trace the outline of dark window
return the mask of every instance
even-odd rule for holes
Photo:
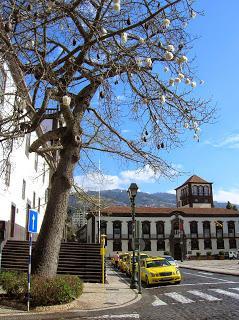
[[[100,223],[100,234],[103,235],[107,235],[107,222],[102,220]],[[107,246],[107,236],[105,239],[105,246]]]
[[[43,180],[43,184],[45,182],[46,168],[46,164],[44,161],[43,166],[43,172],[42,176]]]
[[[113,251],[122,251],[122,245],[121,240],[117,239],[118,240],[113,240]]]
[[[24,201],[26,194],[26,182],[23,178],[22,191],[22,198]]]
[[[144,240],[144,245],[141,250],[144,251],[151,251],[151,241],[148,239],[144,239],[143,242]]]
[[[158,223],[157,221],[156,228],[157,234],[157,238],[164,238],[164,223],[163,221],[159,221]]]
[[[9,161],[7,161],[6,165],[5,180],[5,184],[6,186],[10,186],[11,169],[11,165]]]
[[[230,238],[229,241],[229,248],[232,249],[236,249],[237,247],[236,243],[236,239],[234,238]]]
[[[211,238],[210,223],[209,221],[204,221],[203,224],[203,237],[206,238]]]
[[[199,250],[199,244],[198,239],[191,239],[191,250]]]
[[[28,158],[29,156],[29,151],[31,136],[29,132],[26,136],[25,152],[25,153]]]
[[[149,239],[150,237],[150,222],[146,221],[142,222],[142,237],[145,239]]]
[[[16,207],[13,205],[11,205],[11,214],[10,229],[10,237],[14,237],[15,225],[15,221]]]
[[[216,237],[219,238],[223,238],[223,222],[221,221],[217,221],[216,224]],[[224,245],[223,246],[224,248]]]
[[[36,172],[38,169],[38,155],[39,154],[35,153],[35,157],[34,168]]]
[[[217,241],[217,249],[224,249],[224,242],[223,238],[218,238]]]
[[[113,239],[121,239],[121,222],[119,221],[114,221],[113,224]]]
[[[208,186],[204,186],[204,195],[208,196],[209,194],[209,187]]]
[[[197,221],[193,221],[191,222],[190,223],[190,228],[191,238],[198,238],[198,228]]]
[[[204,249],[212,249],[212,244],[211,239],[205,239],[204,242]]]
[[[49,195],[49,189],[48,187],[45,191],[45,203],[49,202],[48,201]]]
[[[234,238],[235,236],[235,222],[233,221],[229,221],[228,224],[228,237],[230,237]]]
[[[192,194],[194,195],[198,195],[198,187],[197,186],[193,186],[192,189]]]
[[[128,239],[132,239],[132,221],[129,221],[128,224]]]
[[[157,251],[165,251],[165,241],[160,239],[157,241]]]
[[[38,201],[38,213],[40,213],[41,204],[41,200],[39,196]]]
[[[203,186],[199,186],[198,188],[198,192],[200,196],[203,196],[203,188],[204,190]]]
[[[132,251],[132,241],[130,238],[128,241],[128,251]]]

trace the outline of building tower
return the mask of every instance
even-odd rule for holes
[[[176,195],[177,207],[183,207],[204,208],[212,208],[213,206],[213,200],[212,183],[208,182],[201,178],[196,175],[193,175],[183,184],[174,190],[176,190]]]

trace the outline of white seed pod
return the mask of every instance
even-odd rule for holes
[[[138,66],[142,66],[142,58],[140,57],[136,57],[136,63]]]
[[[152,67],[152,62],[151,58],[147,58],[146,57],[145,62],[148,67]]]
[[[164,56],[165,60],[169,61],[173,59],[174,57],[173,53],[168,51],[166,51]]]
[[[171,22],[169,19],[164,19],[162,23],[164,25],[162,26],[168,27],[169,27],[169,26]]]
[[[148,104],[148,99],[147,98],[143,98],[143,102],[144,104]]]
[[[180,80],[184,79],[185,75],[184,77],[184,74],[180,73],[178,74],[178,78],[182,79]]]
[[[173,45],[169,45],[166,47],[168,51],[173,52],[175,51],[175,47]]]
[[[185,84],[190,85],[191,84],[191,80],[188,78],[185,79]]]
[[[206,82],[204,80],[200,80],[200,84],[202,85]]]
[[[107,30],[104,28],[102,28],[101,31],[102,36],[108,35],[107,34]]]
[[[184,124],[184,128],[188,129],[189,127],[189,123],[185,122]]]
[[[198,128],[198,126],[199,126],[197,121],[193,121],[193,126],[194,128]]]
[[[196,12],[192,10],[191,13],[191,18],[194,19],[197,15],[197,13]]]
[[[169,69],[166,65],[164,68],[164,72],[168,72],[169,70]]]
[[[143,44],[145,43],[145,39],[140,37],[139,40],[140,43]]]
[[[161,94],[159,98],[160,101],[163,105],[166,101],[166,99],[165,95]]]
[[[128,34],[125,32],[124,31],[121,35],[121,39],[123,43],[126,43],[128,39]]]
[[[199,138],[198,134],[195,133],[193,137],[194,139],[195,140],[199,142]]]
[[[197,82],[193,81],[191,83],[191,87],[194,88],[195,88],[197,84],[195,83]]]
[[[121,7],[120,4],[121,3],[114,3],[113,7],[116,12],[120,12]]]
[[[170,86],[174,86],[175,81],[172,77],[170,80],[169,78],[169,84]]]
[[[176,77],[175,80],[176,83],[180,83],[181,81],[182,80],[178,77]]]
[[[200,126],[199,128],[198,126],[196,129],[195,127],[195,132],[199,133],[201,130]]]
[[[62,102],[64,106],[68,106],[69,108],[71,101],[71,97],[66,95],[62,97]]]
[[[184,55],[179,58],[179,63],[187,63],[188,62],[188,58]]]
[[[188,22],[184,22],[183,25],[184,29],[185,28],[188,26]]]

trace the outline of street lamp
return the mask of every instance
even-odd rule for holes
[[[136,289],[135,269],[135,198],[137,193],[138,187],[136,183],[131,183],[130,188],[129,186],[127,193],[128,191],[129,198],[131,202],[132,216],[132,249],[133,253],[132,262],[132,271],[130,288],[132,289]]]

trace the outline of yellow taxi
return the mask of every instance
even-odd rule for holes
[[[127,276],[128,275],[130,277],[132,272],[133,256],[133,254],[131,253],[127,256],[126,261],[126,266],[125,271]],[[149,257],[148,255],[144,253],[140,253],[140,260],[145,259]],[[138,267],[138,265],[137,267],[138,263],[138,253],[135,253],[135,259],[136,271]]]
[[[118,263],[118,267],[121,272],[126,272],[126,261],[129,254],[130,253],[122,253],[121,255],[120,253],[120,258]]]
[[[163,283],[169,283],[178,284],[180,283],[182,278],[179,270],[175,265],[171,265],[165,258],[159,257],[156,257],[152,258],[147,258],[143,260],[142,259],[140,263],[141,271],[141,277],[142,281],[146,283],[147,287],[148,286],[152,284]]]

